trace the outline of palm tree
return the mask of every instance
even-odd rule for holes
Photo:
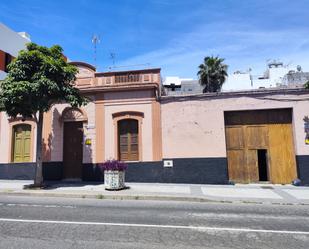
[[[199,70],[197,74],[199,78],[199,81],[202,86],[204,86],[203,93],[208,92],[217,92],[221,91],[222,86],[225,81],[227,76],[228,76],[227,71],[228,66],[222,62],[225,60],[222,58],[212,56],[210,57],[205,57],[204,59],[204,63],[199,65]]]

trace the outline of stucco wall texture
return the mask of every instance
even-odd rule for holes
[[[52,136],[51,143],[51,161],[63,161],[63,123],[60,119],[64,109],[70,106],[67,104],[58,104],[53,106],[51,110],[52,114],[52,121],[51,138]],[[95,126],[94,128],[95,120],[95,105],[93,102],[89,102],[86,106],[80,108],[87,114],[88,122],[83,122],[84,137],[83,141],[87,138],[91,139],[92,143],[91,146],[87,145],[83,142],[83,163],[91,163],[95,157]]]
[[[299,93],[291,94],[259,94],[257,95],[248,93],[241,96],[230,95],[203,97],[198,98],[190,97],[175,98],[167,97],[163,98],[161,102],[162,128],[163,158],[218,157],[226,157],[225,129],[224,122],[224,111],[252,110],[286,108],[292,108],[293,116],[293,132],[295,152],[296,155],[309,155],[309,145],[304,144],[306,135],[303,120],[305,116],[309,115],[309,94],[305,93],[299,95]]]
[[[105,145],[103,149],[104,151],[105,159],[117,158],[117,153],[115,149],[115,131],[117,127],[113,120],[113,113],[132,111],[140,112],[144,114],[142,125],[142,161],[152,161],[152,124],[151,101],[152,96],[148,91],[130,92],[108,93],[104,95],[104,143]],[[92,163],[96,162],[96,123],[95,102],[90,102],[85,106],[80,108],[87,114],[88,121],[83,124],[84,131],[83,154],[83,163]],[[52,109],[52,127],[51,134],[52,138],[51,149],[51,161],[62,161],[63,157],[63,123],[59,120],[64,109],[70,105],[64,104],[57,104]],[[85,145],[85,139],[91,139],[91,145]],[[94,99],[96,98],[90,95],[90,98]]]
[[[118,156],[115,148],[116,144],[115,138],[116,139],[115,133],[117,132],[117,125],[114,121],[112,115],[116,113],[125,112],[139,112],[144,114],[141,126],[142,130],[140,131],[142,134],[141,138],[142,148],[140,152],[142,161],[152,161],[153,157],[152,138],[152,113],[151,104],[153,100],[152,92],[148,91],[138,91],[134,92],[121,92],[107,93],[104,95],[105,105],[104,103],[105,115],[104,125],[105,129],[105,159],[117,158]]]
[[[1,112],[0,115],[0,163],[10,163],[12,160],[12,150],[11,152],[12,143],[11,139],[13,135],[12,133],[13,127],[14,125],[19,124],[22,122],[18,121],[13,121],[15,120],[10,121],[9,117],[3,112]],[[37,134],[36,127],[36,123],[33,121],[25,121],[21,123],[32,125],[31,126],[31,140],[32,138],[31,144],[32,148],[31,149],[31,162],[35,162],[36,156],[36,132]]]
[[[299,156],[309,155],[309,145],[304,144],[306,135],[304,117],[309,115],[309,93],[304,91],[284,92],[277,91],[272,93],[258,94],[251,93],[239,94],[223,94],[209,96],[205,95],[186,97],[162,97],[161,102],[162,154],[164,158],[226,158],[226,149],[224,119],[224,112],[229,111],[291,108],[293,116],[293,133],[295,154]],[[104,159],[117,158],[117,154],[115,142],[116,125],[113,119],[113,114],[121,112],[138,112],[143,113],[141,132],[142,154],[141,161],[154,161],[153,144],[153,122],[152,104],[155,97],[149,92],[145,91],[109,93],[104,94]],[[63,124],[60,119],[61,115],[67,104],[56,104],[51,110],[51,128],[50,161],[59,162],[63,160]],[[83,163],[96,163],[96,129],[96,103],[94,101],[81,108],[87,115],[88,122],[84,122],[84,142],[86,138],[91,139],[91,145],[83,145]],[[10,141],[11,137],[11,126],[5,113],[0,114],[0,163],[9,163],[11,151]],[[34,144],[32,162],[35,158],[35,142]],[[35,123],[33,126],[34,140],[36,132]],[[90,96],[94,100],[96,96]]]

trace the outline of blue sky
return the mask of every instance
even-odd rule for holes
[[[97,51],[98,55],[97,63],[99,71],[107,71],[113,64],[110,54],[115,53],[115,65],[120,69],[140,68],[131,65],[148,64],[143,67],[161,67],[163,76],[179,76],[183,77],[196,78],[197,67],[206,55],[218,55],[226,59],[230,72],[252,68],[255,74],[262,73],[268,59],[279,59],[285,63],[300,64],[304,70],[309,70],[309,17],[308,13],[309,1],[305,0],[292,1],[288,0],[151,0],[89,0],[59,1],[25,0],[0,1],[0,21],[15,31],[27,31],[31,36],[32,41],[47,46],[58,44],[63,47],[66,55],[72,60],[94,63],[93,48],[91,38],[94,33],[100,35],[101,40]]]

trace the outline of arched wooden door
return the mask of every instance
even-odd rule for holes
[[[63,110],[61,118],[63,122],[63,178],[73,180],[82,179],[83,155],[83,141],[84,135],[83,122],[87,122],[87,117],[85,112],[80,109],[71,107],[68,107]]]
[[[138,161],[139,159],[139,141],[138,136],[139,138],[138,131],[138,121],[134,119],[126,119],[118,121],[118,152],[119,160],[124,161]]]
[[[25,124],[19,124],[21,125],[17,125],[13,126],[13,132],[12,151],[12,162],[29,162],[31,157],[31,125]]]
[[[82,171],[83,149],[83,122],[64,122],[63,149],[63,160],[64,170],[63,174],[65,179],[82,179]]]

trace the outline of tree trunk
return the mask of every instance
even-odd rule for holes
[[[43,178],[42,161],[42,141],[43,123],[43,112],[41,111],[39,111],[39,118],[37,124],[37,134],[36,153],[36,165],[35,174],[34,185],[37,186],[42,186],[43,182]]]

